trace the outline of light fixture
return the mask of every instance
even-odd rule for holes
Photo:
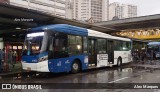
[[[11,36],[15,36],[17,35],[13,35]]]
[[[44,32],[40,32],[36,33],[33,33],[27,34],[27,37],[31,37],[42,36],[44,35]]]
[[[21,29],[25,31],[28,29]]]
[[[80,50],[81,48],[81,46],[79,45],[77,45],[77,49]]]
[[[18,30],[22,29],[20,27],[16,27],[17,31]]]

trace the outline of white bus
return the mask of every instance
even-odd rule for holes
[[[22,59],[22,66],[24,70],[28,70],[42,72],[52,72],[56,73],[61,72],[69,72],[76,73],[80,71],[81,70],[85,70],[90,68],[94,68],[110,66],[117,65],[119,66],[125,63],[131,62],[131,40],[126,38],[112,36],[104,33],[93,30],[69,25],[65,24],[57,24],[55,25],[51,25],[34,28],[33,28],[29,31],[33,32],[26,35],[25,43],[24,41],[24,47]]]

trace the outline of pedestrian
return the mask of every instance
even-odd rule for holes
[[[14,69],[14,64],[16,64],[16,62],[17,52],[15,50],[13,53],[13,67]]]
[[[143,61],[144,57],[144,51],[142,50],[141,49],[140,56],[141,61]]]
[[[13,65],[13,60],[12,62],[13,58],[13,54],[12,50],[9,50],[8,55],[8,61],[9,71],[12,71]]]
[[[2,57],[3,55],[2,63],[2,67],[4,73],[4,69],[5,57],[5,48],[3,48],[2,53],[3,51]]]
[[[15,50],[13,53],[13,61],[15,65],[16,62],[17,52]]]
[[[154,57],[154,52],[155,51],[151,50],[150,57],[150,64],[154,63],[152,62]]]
[[[150,60],[151,54],[150,56],[151,50],[146,50],[146,57],[147,61]]]
[[[145,57],[145,51],[142,51],[142,61],[144,61]]]
[[[3,56],[3,52],[0,48],[0,74],[2,71],[2,64]]]
[[[133,52],[133,61],[137,62],[136,61],[136,49],[134,49]]]
[[[139,55],[139,51],[140,50],[136,49],[136,62],[138,62],[140,60]]]
[[[134,62],[135,60],[134,49],[131,50],[131,54],[132,56]]]

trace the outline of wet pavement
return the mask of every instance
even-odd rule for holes
[[[64,73],[56,74],[51,74],[47,77],[42,77],[37,75],[37,76],[35,75],[31,77],[23,78],[17,76],[3,77],[0,79],[0,83],[160,83],[160,69],[158,69],[151,71],[142,67],[140,67],[132,66],[130,63],[129,65],[125,65],[119,68],[118,67],[108,68],[110,67],[105,68],[88,70],[77,74]],[[45,89],[43,90],[1,90],[0,92],[40,92],[136,92],[160,92],[160,89]]]

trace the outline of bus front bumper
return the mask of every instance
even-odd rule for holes
[[[44,72],[49,72],[48,63],[48,61],[41,61],[43,62],[34,63],[30,63],[22,62],[22,69],[24,70],[31,71]]]

